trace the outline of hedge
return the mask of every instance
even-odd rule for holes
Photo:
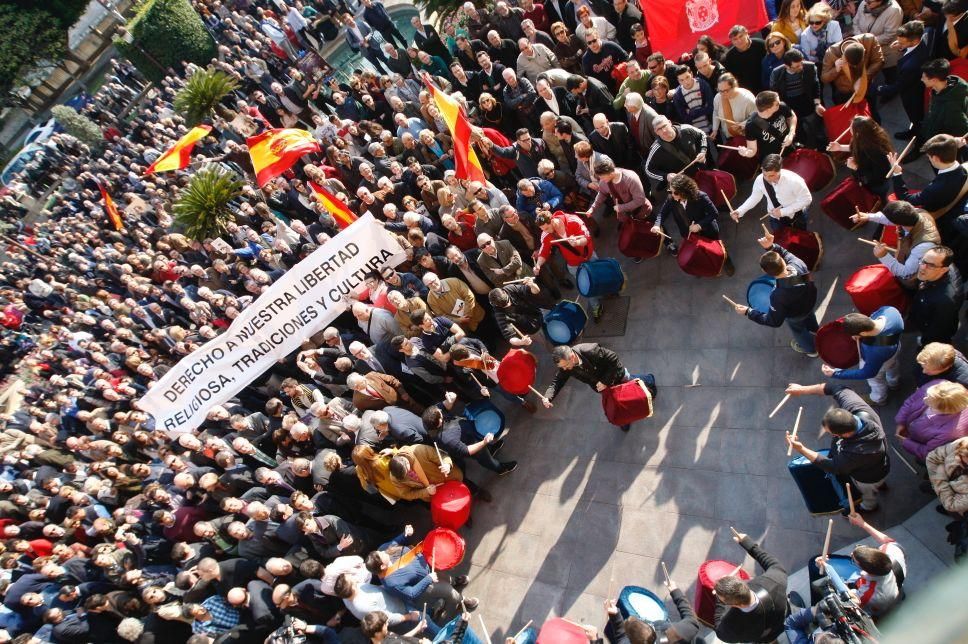
[[[182,62],[193,62],[202,66],[207,65],[216,54],[216,43],[188,0],[146,0],[139,7],[135,16],[125,29],[133,36],[132,44],[121,40],[114,41],[118,49],[129,60],[150,80],[157,82],[162,80],[166,74],[161,68],[179,68]]]

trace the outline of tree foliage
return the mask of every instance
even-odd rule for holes
[[[174,101],[174,108],[185,120],[188,127],[193,127],[212,115],[213,111],[220,102],[239,85],[238,81],[232,76],[222,71],[211,68],[196,70],[187,80],[185,85],[176,95]]]
[[[217,236],[225,232],[227,224],[235,219],[229,203],[241,195],[244,183],[230,171],[213,166],[206,166],[193,175],[187,187],[182,191],[173,207],[176,223],[184,230],[184,234],[191,239],[200,240]]]
[[[96,146],[103,142],[103,133],[100,127],[89,118],[77,112],[74,108],[64,105],[57,105],[50,110],[57,123],[61,125],[66,133],[71,135],[89,146]]]
[[[0,106],[18,103],[17,98],[10,93],[22,84],[22,78],[44,61],[57,62],[67,49],[67,31],[82,13],[88,1],[35,2],[26,0],[0,0]]]
[[[192,62],[202,66],[208,64],[216,55],[215,41],[188,0],[145,0],[138,8],[136,15],[125,27],[132,39],[130,43],[123,40],[115,41],[116,48],[150,80],[157,82],[165,77],[167,69],[179,69],[183,63]]]

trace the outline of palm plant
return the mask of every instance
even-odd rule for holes
[[[234,215],[228,204],[241,195],[244,183],[233,173],[215,166],[207,166],[195,173],[187,187],[183,190],[173,208],[175,220],[190,239],[199,240],[218,236],[224,232],[228,223],[234,220]]]
[[[236,78],[222,71],[210,67],[195,71],[188,79],[184,87],[175,95],[174,106],[176,110],[185,119],[187,126],[192,127],[202,122],[205,118],[209,117],[223,99],[240,85]]]

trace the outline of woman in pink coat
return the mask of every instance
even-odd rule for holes
[[[902,441],[902,447],[923,462],[929,452],[936,448],[968,434],[968,390],[962,384],[941,380],[934,380],[917,389],[903,404],[895,418],[897,435]]]

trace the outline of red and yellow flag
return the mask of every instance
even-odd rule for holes
[[[431,82],[428,75],[424,75],[423,79],[430,91],[438,108],[450,131],[454,148],[455,170],[457,178],[485,182],[486,178],[482,167],[474,149],[470,145],[471,126],[460,104],[453,98],[445,93]]]
[[[181,138],[169,149],[152,163],[145,172],[145,176],[158,172],[163,172],[179,170],[188,166],[190,162],[190,156],[195,144],[206,136],[213,128],[209,125],[201,125],[193,128]]]
[[[111,197],[103,185],[99,183],[98,185],[104,204],[105,211],[109,220],[114,227],[116,231],[121,231],[124,227],[121,217],[118,210]]]
[[[334,218],[339,229],[344,229],[354,222],[358,218],[343,201],[315,182],[309,181],[308,184],[319,202]]]
[[[298,129],[271,129],[247,139],[247,143],[252,163],[256,173],[257,181],[260,187],[264,185],[290,168],[300,157],[306,154],[319,151],[319,145],[310,132]]]

